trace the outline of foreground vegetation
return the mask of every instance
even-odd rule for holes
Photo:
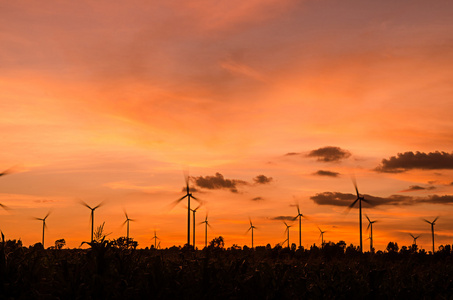
[[[182,248],[174,247],[165,250],[153,249],[134,249],[103,240],[90,243],[90,249],[43,249],[41,243],[27,249],[15,241],[3,242],[0,249],[0,299],[240,299],[353,299],[369,297],[383,299],[431,298],[443,299],[453,295],[453,254],[450,246],[441,247],[434,255],[418,250],[414,247],[405,247],[400,250],[392,242],[385,252],[363,254],[351,246],[347,247],[343,242],[326,244],[323,248],[295,249],[268,246],[252,249],[235,247],[224,249],[222,239],[214,239],[210,246],[202,250],[194,250],[189,247]]]

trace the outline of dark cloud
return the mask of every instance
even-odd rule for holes
[[[351,156],[351,153],[338,147],[328,146],[314,150],[310,151],[307,155],[309,157],[316,157],[318,161],[329,162],[336,162],[347,158]]]
[[[238,192],[237,187],[239,185],[245,185],[249,184],[245,181],[236,179],[225,179],[223,175],[217,172],[214,176],[206,176],[192,177],[193,180],[198,187],[206,189],[229,189],[231,192],[236,193]]]
[[[453,204],[453,195],[447,195],[441,196],[435,195],[431,195],[424,197],[415,197],[400,195],[392,195],[388,197],[377,197],[365,194],[364,198],[370,202],[368,203],[363,202],[363,207],[373,207],[383,205],[414,205],[423,203],[442,204]],[[338,192],[322,192],[324,193],[319,193],[309,198],[319,205],[348,206],[358,197],[353,194],[346,194]],[[354,206],[358,208],[358,205]]]
[[[319,170],[317,172],[313,173],[313,175],[324,176],[333,177],[337,177],[341,174],[337,172],[335,172],[324,170]]]
[[[438,151],[434,152],[427,153],[419,152],[412,152],[398,153],[397,156],[393,156],[388,159],[383,159],[380,165],[374,169],[378,172],[397,173],[404,172],[408,170],[415,169],[427,170],[442,169],[453,169],[453,153],[441,152]]]
[[[287,156],[292,156],[299,155],[302,153],[290,152],[284,155]]]
[[[271,218],[271,220],[275,220],[288,221],[293,221],[294,219],[294,217],[292,216],[279,216]]]
[[[256,184],[266,184],[270,183],[273,179],[272,177],[268,177],[264,175],[259,175],[257,176],[253,179]]]
[[[432,190],[436,188],[433,186],[424,187],[416,185],[410,185],[408,189],[400,191],[401,192],[408,192],[415,191],[428,190]]]
[[[256,197],[251,199],[253,201],[261,201],[265,199],[261,197]]]
[[[449,184],[453,186],[453,182],[452,182]]]

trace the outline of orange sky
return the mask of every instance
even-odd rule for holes
[[[436,244],[453,242],[451,207],[453,200],[453,80],[453,3],[449,1],[295,1],[185,1],[131,1],[127,3],[103,1],[0,1],[0,141],[0,171],[15,166],[16,173],[0,177],[0,202],[12,209],[0,212],[0,227],[8,239],[21,238],[25,246],[41,241],[41,223],[33,218],[52,212],[47,221],[46,246],[52,245],[56,239],[65,238],[70,248],[90,239],[89,210],[80,205],[80,200],[92,205],[105,201],[95,216],[96,226],[103,222],[112,239],[125,235],[123,208],[136,222],[131,223],[131,235],[143,248],[152,244],[151,238],[155,229],[163,246],[182,245],[186,240],[186,210],[182,203],[170,210],[170,204],[183,195],[184,178],[182,170],[189,169],[196,196],[206,202],[197,215],[197,223],[209,212],[209,239],[223,235],[227,246],[250,244],[250,235],[245,234],[250,216],[258,229],[255,233],[255,245],[275,244],[285,240],[283,221],[273,218],[296,215],[295,201],[310,219],[303,222],[302,245],[320,244],[318,226],[327,231],[324,239],[358,244],[357,209],[344,214],[345,206],[317,204],[311,197],[324,192],[351,194],[355,192],[349,176],[356,174],[360,192],[375,197],[408,196],[398,202],[364,208],[364,213],[379,221],[373,227],[375,246],[382,250],[390,240],[408,246],[412,240],[408,233],[422,234],[417,243],[429,250],[431,246],[430,226],[421,219],[440,217],[436,224]],[[236,191],[218,186],[214,189],[198,186],[195,177],[210,180],[217,173],[236,184]],[[375,171],[382,161],[394,156],[401,165],[398,173]],[[346,152],[339,157],[308,155],[315,149]],[[420,160],[415,162],[397,153],[421,152]],[[204,227],[197,226],[197,246],[203,246]],[[253,181],[259,174],[273,179],[263,185]],[[291,242],[298,242],[297,222],[291,228]],[[446,196],[439,202],[432,195]],[[445,152],[439,159],[435,151]]]

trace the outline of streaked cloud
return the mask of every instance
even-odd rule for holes
[[[293,221],[294,219],[294,217],[292,216],[279,216],[271,218],[271,220],[275,220],[288,221]]]

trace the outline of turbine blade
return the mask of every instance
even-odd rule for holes
[[[51,211],[49,211],[44,218],[45,221],[49,215],[50,215]]]
[[[355,188],[358,199],[360,196],[357,185],[356,179],[354,175],[350,177],[352,178],[351,179]]]
[[[102,201],[102,202],[98,204],[98,205],[93,208],[93,210],[94,210],[104,205],[104,201]]]
[[[92,207],[91,207],[86,203],[84,201],[80,200],[79,202],[81,202],[79,203],[86,207],[90,209],[92,209]]]
[[[366,218],[369,222],[370,224],[371,222],[371,221],[367,215],[365,213]]]
[[[251,227],[244,233],[246,234],[253,228]]]
[[[353,203],[348,206],[350,209],[353,208],[355,204],[356,204],[359,199],[358,197]]]
[[[367,227],[367,232],[371,226],[372,223],[370,222]]]
[[[410,233],[409,234],[410,236],[415,239],[414,235]]]
[[[10,167],[12,168],[7,169],[0,173],[0,176],[2,176],[10,174],[14,172],[14,167]]]
[[[10,208],[9,207],[4,205],[0,203],[0,207],[1,207],[5,210],[10,210]]]
[[[429,224],[433,224],[431,222],[425,219],[422,219]]]
[[[439,216],[437,216],[432,223],[434,224],[437,220],[438,220]]]
[[[296,203],[297,211],[298,211],[298,215],[300,215],[300,210],[299,203]]]

